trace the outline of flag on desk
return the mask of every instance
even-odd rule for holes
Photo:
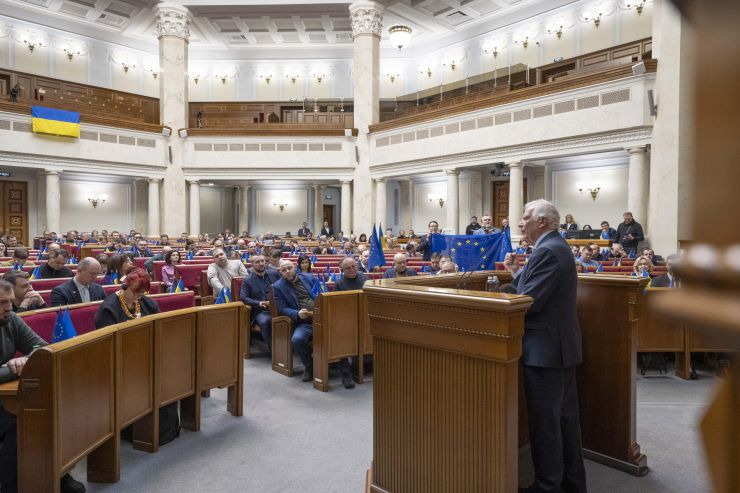
[[[40,261],[42,260],[42,256],[43,254],[42,249],[39,249],[36,256],[38,261]]]
[[[188,250],[186,257],[187,260],[192,260],[194,255],[192,250]]]
[[[182,278],[180,278],[175,287],[174,292],[177,293],[186,291],[186,290],[183,283]]]
[[[32,106],[32,129],[34,133],[37,133],[80,138],[80,113],[76,112],[45,107],[36,106]]]
[[[225,287],[223,287],[220,292],[214,303],[215,304],[231,303],[231,293],[229,288]]]
[[[603,266],[600,262],[596,271],[598,273],[603,273]]]
[[[321,283],[319,280],[316,280],[312,287],[311,293],[311,297],[314,299],[322,292]]]
[[[56,321],[54,326],[52,342],[53,343],[59,342],[71,338],[78,336],[72,321],[67,307],[63,313],[61,308],[60,308],[57,315]]]
[[[370,255],[368,261],[368,271],[372,272],[375,267],[379,267],[385,266],[386,262],[382,245],[374,224],[370,239]]]
[[[111,278],[112,284],[116,285],[119,284],[118,273],[116,272],[114,272]]]
[[[378,237],[381,245],[381,249],[383,250],[387,248],[387,243],[386,245],[387,240],[384,235],[382,228],[382,223],[379,223],[378,228]]]
[[[501,232],[485,235],[451,235],[435,234],[431,235],[431,252],[450,255],[461,270],[465,272],[479,270],[494,270],[496,261],[502,262],[507,254],[513,252],[507,233]]]
[[[29,278],[29,280],[33,280],[38,278],[40,274],[40,267],[38,266],[36,266]]]

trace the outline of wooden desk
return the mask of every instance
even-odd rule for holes
[[[586,246],[592,244],[592,243],[597,245],[601,248],[611,248],[612,240],[594,240],[572,239],[567,239],[566,241],[569,245],[574,246]]]
[[[18,379],[0,385],[0,404],[9,412],[16,414],[17,410]]]

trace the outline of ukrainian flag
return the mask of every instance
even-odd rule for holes
[[[44,107],[32,106],[32,127],[34,133],[39,133],[80,138],[80,114],[75,112]]]

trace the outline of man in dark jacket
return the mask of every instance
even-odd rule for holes
[[[628,253],[635,253],[639,242],[644,240],[644,235],[642,226],[635,221],[631,212],[625,212],[623,215],[624,222],[620,223],[617,229],[616,243],[620,243]]]
[[[12,271],[4,274],[3,279],[13,285],[14,294],[15,298],[13,302],[13,311],[18,313],[31,310],[46,308],[45,302],[41,295],[34,290],[29,280],[29,273],[22,271]]]
[[[80,261],[76,274],[71,280],[52,289],[51,298],[51,306],[60,306],[104,300],[106,297],[103,287],[96,283],[96,279],[101,273],[102,269],[100,263],[95,258],[87,257]]]
[[[342,276],[335,284],[335,291],[361,290],[366,280],[366,276],[362,272],[358,272],[357,261],[351,257],[344,257],[339,265],[342,272]]]
[[[517,254],[507,254],[504,264],[514,277],[512,284],[517,288],[517,292],[535,299],[525,316],[522,357],[532,453],[535,472],[535,482],[528,488],[519,490],[529,492],[586,492],[586,480],[582,454],[576,381],[576,366],[582,362],[582,344],[576,304],[577,276],[572,255],[566,242],[557,232],[560,216],[555,206],[544,200],[537,200],[526,205],[519,227],[524,237],[535,244],[525,268],[520,269]]]
[[[385,272],[383,278],[391,278],[411,276],[416,276],[417,272],[413,269],[407,267],[407,256],[403,253],[398,253],[394,255],[393,262],[393,267]]]
[[[74,274],[69,268],[65,267],[67,260],[69,260],[69,251],[62,249],[57,250],[50,250],[49,255],[49,260],[39,268],[39,279],[64,278],[70,278],[74,276]]]
[[[466,228],[466,235],[472,235],[474,231],[475,231],[481,228],[481,225],[479,224],[476,216],[472,216],[471,221],[471,222]]]
[[[257,324],[260,328],[261,334],[264,341],[271,350],[272,341],[271,337],[272,321],[269,304],[269,292],[273,283],[273,279],[268,274],[266,270],[266,264],[264,255],[256,254],[250,258],[252,266],[251,273],[243,280],[240,292],[240,300],[246,305],[251,307],[250,325]]]
[[[431,220],[428,225],[428,234],[423,237],[419,243],[417,247],[417,252],[422,253],[422,257],[424,261],[429,261],[431,258],[431,235],[439,232],[439,227],[437,221]]]

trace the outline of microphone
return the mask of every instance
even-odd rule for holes
[[[456,284],[456,289],[465,289],[468,281],[472,275],[472,273],[476,271],[473,269],[470,270],[465,272],[460,278]]]

